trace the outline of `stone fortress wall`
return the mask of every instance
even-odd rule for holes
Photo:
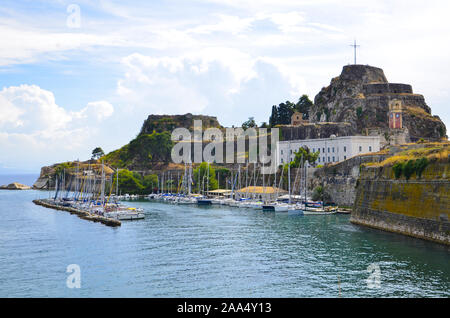
[[[370,83],[372,84],[367,84],[363,85],[363,94],[365,95],[380,94],[413,94],[412,86],[408,84],[394,83]]]

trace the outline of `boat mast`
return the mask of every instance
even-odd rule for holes
[[[101,189],[101,200],[102,206],[104,205],[105,201],[105,176],[103,160],[102,161],[102,172]]]
[[[119,182],[119,168],[117,168],[116,183],[116,196],[119,196],[119,190],[118,192]]]
[[[290,205],[291,201],[291,179],[290,172],[291,154],[291,141],[289,141],[288,148],[288,181],[289,200],[288,202]]]
[[[208,197],[209,194],[209,162],[207,162],[207,191],[206,193]]]
[[[189,183],[188,188],[188,192],[189,196],[191,193],[192,177],[192,163],[190,163],[189,170],[189,177],[188,181]]]

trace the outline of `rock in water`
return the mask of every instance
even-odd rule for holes
[[[15,182],[8,185],[6,185],[0,186],[0,189],[7,190],[27,190],[31,189],[31,187]]]

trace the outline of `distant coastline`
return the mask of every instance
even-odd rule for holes
[[[0,185],[7,185],[15,182],[30,186],[32,186],[35,181],[39,176],[39,173],[26,173],[20,174],[22,173],[18,173],[16,174],[0,174]]]

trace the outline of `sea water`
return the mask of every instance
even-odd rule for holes
[[[301,216],[220,206],[202,207],[130,200],[127,205],[144,208],[146,219],[137,221],[123,221],[121,226],[115,228],[87,221],[65,212],[45,208],[32,203],[32,199],[49,197],[49,193],[41,191],[0,191],[0,297],[340,297],[450,297],[450,252],[447,246],[350,224],[348,215]],[[72,272],[67,269],[79,268],[79,288],[69,288]]]

